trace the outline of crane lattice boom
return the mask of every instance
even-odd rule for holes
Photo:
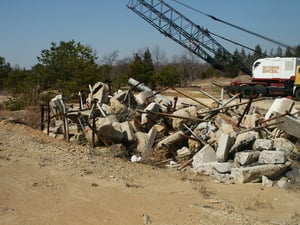
[[[216,68],[222,71],[226,71],[226,65],[242,71],[247,74],[251,75],[251,71],[233,55],[214,39],[210,35],[208,30],[194,23],[162,0],[130,0],[127,6],[138,15],[166,36],[195,54]]]

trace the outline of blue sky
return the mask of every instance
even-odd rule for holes
[[[52,42],[75,40],[94,49],[99,58],[118,50],[119,55],[118,59],[132,56],[132,53],[147,48],[151,50],[158,46],[170,58],[175,55],[183,54],[186,50],[170,39],[166,38],[150,25],[126,7],[129,0],[0,0],[0,9],[1,32],[0,39],[0,56],[4,57],[11,65],[29,69],[37,63],[37,58],[43,49],[49,49]],[[300,0],[188,0],[179,0],[190,6],[224,20],[268,37],[293,46],[300,44],[299,14]],[[254,48],[257,43],[264,49],[277,49],[278,46],[232,28],[186,8],[170,0],[164,0],[169,4],[197,24],[213,32]],[[225,42],[220,41],[231,53],[237,47]]]

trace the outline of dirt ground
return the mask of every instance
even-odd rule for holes
[[[260,184],[225,184],[216,182],[210,177],[194,173],[190,170],[179,171],[175,168],[160,168],[138,163],[132,163],[127,159],[114,157],[110,150],[106,148],[97,148],[93,150],[88,147],[80,146],[52,138],[41,132],[24,125],[6,120],[1,120],[1,117],[6,117],[11,113],[2,111],[0,114],[0,224],[19,225],[65,225],[69,224],[84,225],[97,225],[101,224],[114,225],[121,224],[140,225],[145,224],[162,225],[251,224],[280,224],[289,225],[300,224],[300,190],[296,188],[282,189],[276,186],[272,187],[264,187]],[[259,106],[268,108],[267,102],[261,102]],[[199,93],[195,87],[195,92]]]
[[[88,148],[75,145],[49,137],[43,133],[20,124],[12,123],[6,120],[1,120],[0,128],[0,224],[20,225],[49,224],[73,224],[84,225],[103,224],[120,225],[129,224],[133,225],[150,224],[168,225],[221,224],[300,224],[300,191],[296,189],[287,190],[276,187],[264,187],[260,184],[224,184],[215,182],[212,178],[187,171],[180,172],[173,168],[164,169],[142,164],[132,163],[125,159],[113,157],[107,150],[99,148],[94,151]]]

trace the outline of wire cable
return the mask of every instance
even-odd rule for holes
[[[244,28],[233,24],[226,21],[218,18],[212,15],[206,13],[190,6],[177,0],[171,0],[178,4],[183,6],[196,12],[206,16],[209,17],[214,20],[225,24],[232,27],[258,37],[260,38],[276,44],[283,47],[288,48],[290,48],[290,46],[283,43],[267,37],[263,35],[257,33]],[[249,49],[248,47],[247,49]]]

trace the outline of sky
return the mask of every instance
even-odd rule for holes
[[[0,44],[0,54],[11,66],[29,69],[38,63],[37,57],[41,55],[42,49],[49,49],[52,41],[56,43],[73,40],[93,49],[99,59],[117,50],[119,59],[130,57],[136,52],[149,48],[150,52],[157,47],[171,59],[175,55],[182,55],[187,51],[177,43],[163,35],[127,7],[128,0],[0,0],[0,19],[1,23]],[[189,6],[218,18],[291,46],[295,46],[300,44],[299,14],[300,0],[177,0]],[[195,23],[212,32],[253,48],[258,44],[265,50],[277,49],[277,45],[233,28],[187,8],[171,0],[164,1]],[[239,47],[217,39],[228,51],[232,52]]]

